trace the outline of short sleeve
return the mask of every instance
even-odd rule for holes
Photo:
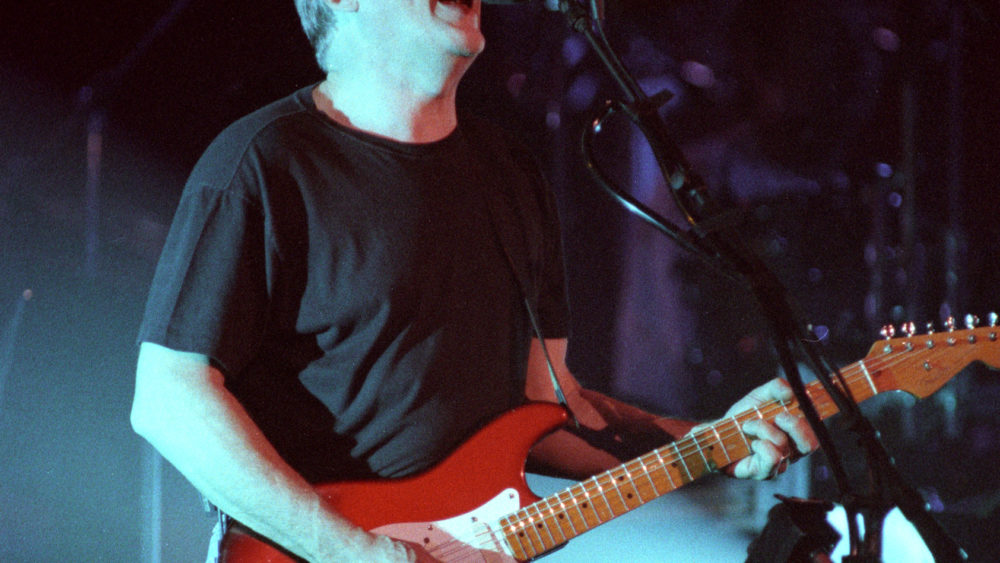
[[[176,350],[200,353],[208,356],[226,373],[237,373],[244,367],[257,350],[265,330],[268,307],[268,276],[265,225],[260,205],[238,189],[213,187],[189,182],[182,196],[155,272],[139,334],[139,341],[153,342]]]
[[[534,268],[532,281],[536,298],[535,306],[541,331],[545,338],[565,338],[569,337],[570,316],[564,257],[562,230],[554,194],[542,171],[542,167],[536,156],[523,145],[508,136],[506,140],[510,156],[527,178],[527,188],[533,191],[524,201],[531,201],[538,214],[528,214],[538,219],[537,228],[529,228],[529,232],[534,233],[538,239],[534,243],[538,248],[539,261]]]
[[[541,187],[543,200],[544,258],[541,265],[540,286],[537,306],[542,333],[548,338],[568,338],[569,334],[570,318],[561,227],[555,202],[550,187],[544,183]]]
[[[521,288],[528,294],[537,317],[540,331],[545,338],[565,338],[569,337],[570,317],[566,280],[561,226],[554,196],[550,185],[544,176],[540,162],[531,151],[507,131],[472,115],[463,115],[464,123],[477,140],[477,154],[487,154],[495,171],[499,160],[512,164],[520,174],[519,180],[503,184],[495,184],[497,193],[512,190],[519,192],[513,199],[521,207],[517,214],[528,220],[522,223],[530,247],[530,280],[525,280],[526,287]]]

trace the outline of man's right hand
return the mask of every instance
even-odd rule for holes
[[[145,438],[169,461],[212,503],[234,519],[292,553],[313,562],[346,561],[424,562],[434,560],[422,548],[373,535],[355,526],[325,504],[312,486],[283,460],[242,406],[225,386],[224,376],[204,355],[174,350],[145,341],[140,348],[131,420],[136,432]]]

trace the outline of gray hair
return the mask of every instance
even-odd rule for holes
[[[295,0],[295,5],[300,18],[302,27],[307,38],[313,47],[316,59],[321,69],[325,72],[329,72],[329,59],[327,55],[331,45],[333,28],[336,20],[334,10],[330,8],[326,0]]]

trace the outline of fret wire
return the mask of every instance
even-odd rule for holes
[[[546,509],[548,513],[547,519],[550,519],[560,533],[562,540],[560,541],[553,539],[558,543],[565,543],[568,539],[562,529],[560,522],[559,514],[556,510],[557,507],[552,505],[551,501],[551,497],[539,501],[545,503]],[[549,536],[553,535],[550,529]]]
[[[525,511],[522,509],[515,513],[516,523],[516,531],[523,549],[526,554],[533,554],[536,552],[535,547],[529,532],[530,526],[526,516]]]
[[[688,467],[684,458],[681,454],[676,441],[671,444],[675,452],[678,457],[678,461],[681,463],[688,478],[688,482],[693,481],[693,478]]]
[[[752,449],[739,421],[735,418],[735,414],[729,418],[733,421],[734,426],[737,430],[737,434],[742,438],[748,454],[752,452]]]
[[[694,443],[695,447],[700,455],[705,465],[707,471],[711,471],[711,465],[708,459],[698,441],[697,433],[692,433],[690,436]]]
[[[533,550],[537,553],[545,551],[545,545],[539,532],[535,528],[534,522],[528,511],[529,506],[521,510],[525,514],[524,519],[526,522],[526,526],[524,526],[525,534],[531,543]],[[539,548],[534,547],[535,543],[532,533],[537,537]]]
[[[523,533],[523,523],[519,520],[513,522],[509,516],[507,519],[509,523],[508,525],[511,531],[510,535],[516,540],[522,552],[529,558],[534,555],[533,550],[529,550],[524,541],[527,535]]]
[[[557,495],[564,513],[566,514],[566,520],[569,524],[573,537],[578,536],[580,532],[578,532],[573,522],[573,517],[569,514],[569,510],[566,504],[566,502],[561,495],[566,494],[570,495],[569,502],[570,500],[580,514],[582,520],[585,526],[586,525],[586,521],[576,502],[574,497],[567,491],[560,491]]]
[[[602,519],[596,505],[593,494],[594,492],[590,485],[592,483],[596,485],[596,477],[592,477],[582,483],[585,501],[589,506],[589,510],[597,521],[597,525],[603,524],[607,520]]]
[[[605,473],[610,483],[610,485],[614,490],[618,496],[621,501],[624,510],[623,512],[628,510],[628,505],[626,501],[624,496],[618,486],[617,479],[615,479],[614,475],[610,473]],[[612,509],[609,504],[609,509],[611,510],[613,517],[619,516],[615,512],[613,508]]]
[[[646,476],[649,481],[654,493],[658,498],[661,494],[653,479],[650,471],[643,460],[640,456],[638,459],[642,467],[642,471]]]
[[[548,536],[553,546],[557,543],[549,527],[546,523],[546,517],[539,508],[537,503],[527,506],[527,508],[534,510],[537,521],[532,522],[536,530],[544,530]],[[539,533],[539,537],[545,549],[549,549],[551,547],[546,544],[545,540],[540,531]]]
[[[604,503],[610,516],[608,520],[612,519],[617,516],[614,510],[607,497],[607,494],[603,486],[600,482],[599,477],[601,476],[596,476],[594,482],[597,487],[597,491]],[[597,506],[595,503],[595,510],[597,510]]]
[[[634,460],[625,465],[625,474],[627,478],[627,482],[629,486],[633,489],[638,500],[640,505],[646,502],[643,498],[640,490],[632,475],[632,471],[629,469],[628,465],[635,462]]]
[[[590,489],[585,489],[586,493],[585,497],[587,505],[587,512],[593,515],[595,520],[597,520],[597,524],[593,524],[596,526],[599,526],[605,522],[601,518],[601,514],[597,511],[597,507],[594,503],[594,497],[590,493]]]
[[[596,485],[596,479],[593,477],[582,483],[583,487],[584,495],[592,513],[597,520],[597,525],[603,524],[605,521],[600,516],[589,486],[587,483],[594,482]]]
[[[669,465],[663,457],[661,453],[661,449],[659,448],[655,450],[655,453],[658,461],[661,465],[670,483],[672,490],[676,490],[678,487],[674,481],[669,471]]]
[[[549,520],[553,523],[549,527],[549,535],[551,536],[553,527],[559,532],[559,536],[563,538],[557,541],[553,535],[553,541],[560,543],[565,543],[568,539],[562,530],[562,527],[559,523],[559,514],[556,510],[557,507],[553,506],[551,498],[544,498],[538,502],[545,502],[545,511],[548,515],[544,519]]]
[[[560,518],[559,521],[560,530],[563,536],[568,539],[578,536],[580,532],[578,532],[573,522],[573,518],[570,512],[570,508],[566,503],[563,496],[567,492],[561,491],[555,496],[555,500],[558,504]],[[568,525],[568,536],[565,524]]]
[[[725,444],[718,431],[715,424],[710,427],[714,434],[717,442],[720,444],[722,451],[725,456],[726,460],[726,465],[729,465],[732,461],[728,453],[728,449]]]

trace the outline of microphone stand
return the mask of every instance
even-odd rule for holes
[[[817,350],[811,328],[801,322],[784,287],[758,256],[745,246],[738,235],[740,217],[737,211],[723,209],[709,197],[703,181],[692,173],[681,150],[671,138],[657,109],[673,95],[667,92],[648,97],[624,66],[607,39],[602,26],[604,8],[602,0],[559,0],[559,7],[570,28],[584,35],[613,78],[624,99],[610,102],[582,135],[581,148],[589,170],[600,186],[628,210],[702,259],[720,273],[747,286],[755,295],[775,335],[775,345],[786,377],[807,420],[825,452],[839,488],[847,517],[851,553],[843,559],[852,563],[881,561],[881,534],[884,517],[893,506],[898,506],[922,536],[937,562],[966,561],[967,555],[931,516],[916,490],[905,483],[868,420],[864,418],[840,374]],[[689,225],[689,229],[682,230],[618,187],[600,170],[594,159],[592,141],[606,120],[618,113],[624,114],[638,127],[649,143],[675,203]],[[871,496],[862,495],[853,488],[827,429],[822,422],[806,392],[795,358],[796,350],[805,355],[813,366],[817,377],[866,451],[873,491]],[[865,518],[864,538],[858,528],[858,514]]]

